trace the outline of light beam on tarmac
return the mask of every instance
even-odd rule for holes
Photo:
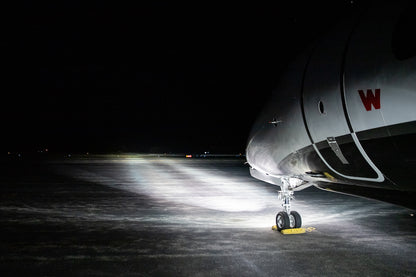
[[[140,155],[116,157],[99,157],[95,159],[69,161],[70,165],[62,165],[56,168],[57,172],[83,181],[106,186],[121,190],[148,197],[155,206],[151,207],[145,211],[140,209],[132,213],[127,212],[123,215],[104,212],[85,213],[82,209],[78,212],[78,216],[102,218],[109,220],[124,220],[146,222],[153,224],[179,224],[183,226],[194,226],[236,228],[259,228],[270,227],[275,224],[275,215],[282,208],[277,196],[278,187],[272,186],[251,177],[245,167],[239,165],[237,160],[195,159],[189,159],[162,157],[152,157]],[[391,205],[338,194],[329,192],[324,192],[311,187],[296,194],[296,199],[293,203],[293,209],[298,211],[302,216],[303,225],[315,224],[332,224],[341,225],[352,220],[360,220],[381,214],[397,213],[397,209],[391,209]],[[130,205],[127,203],[112,203],[117,206]]]
[[[161,160],[129,161],[130,171],[132,177],[136,181],[137,187],[141,193],[145,193],[154,198],[162,199],[188,205],[220,211],[233,212],[239,212],[246,211],[250,212],[259,211],[266,207],[265,197],[265,191],[259,188],[258,184],[252,183],[242,178],[235,177],[222,171],[217,168],[201,167],[196,163],[188,162],[179,162],[174,159],[165,159]]]
[[[129,155],[128,157],[120,155],[121,156],[90,157],[86,160],[78,160],[68,161],[71,165],[63,165],[54,169],[56,173],[87,182],[107,186],[118,190],[122,190],[149,197],[149,203],[154,203],[158,206],[148,209],[156,211],[162,209],[166,211],[164,216],[155,217],[151,214],[144,215],[142,210],[135,214],[124,215],[133,220],[152,222],[152,224],[177,224],[194,227],[199,226],[221,228],[268,228],[274,225],[276,210],[280,209],[280,202],[277,197],[278,187],[272,187],[251,177],[242,161],[218,159],[188,159],[165,157],[154,157],[143,155]],[[110,214],[105,214],[107,220]],[[96,217],[102,217],[98,213]]]

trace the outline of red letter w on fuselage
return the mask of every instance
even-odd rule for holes
[[[380,89],[375,89],[375,94],[372,93],[374,92],[370,89],[367,89],[367,94],[365,95],[363,90],[358,90],[359,94],[364,106],[367,111],[369,111],[373,108],[371,106],[373,105],[375,109],[380,109]]]

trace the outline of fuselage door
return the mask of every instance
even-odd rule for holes
[[[302,102],[305,124],[314,148],[321,159],[327,166],[331,170],[343,178],[357,180],[381,182],[385,179],[383,176],[371,161],[362,148],[349,122],[344,95],[344,74],[343,70],[345,62],[346,47],[349,39],[349,30],[351,27],[351,22],[346,22],[344,28],[337,28],[329,37],[330,39],[324,40],[317,44],[314,51],[311,56],[305,73],[302,94]]]

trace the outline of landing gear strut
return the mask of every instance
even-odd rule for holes
[[[282,183],[281,190],[279,193],[279,199],[284,201],[282,205],[284,210],[280,212],[276,215],[276,222],[277,230],[280,231],[285,229],[296,228],[300,228],[302,224],[301,216],[298,212],[290,210],[291,206],[290,201],[294,199],[293,194],[294,194],[293,190],[289,190],[290,184],[288,178],[281,178]]]

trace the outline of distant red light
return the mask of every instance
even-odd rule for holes
[[[186,158],[192,158],[192,155],[188,155],[190,154],[186,155]]]

